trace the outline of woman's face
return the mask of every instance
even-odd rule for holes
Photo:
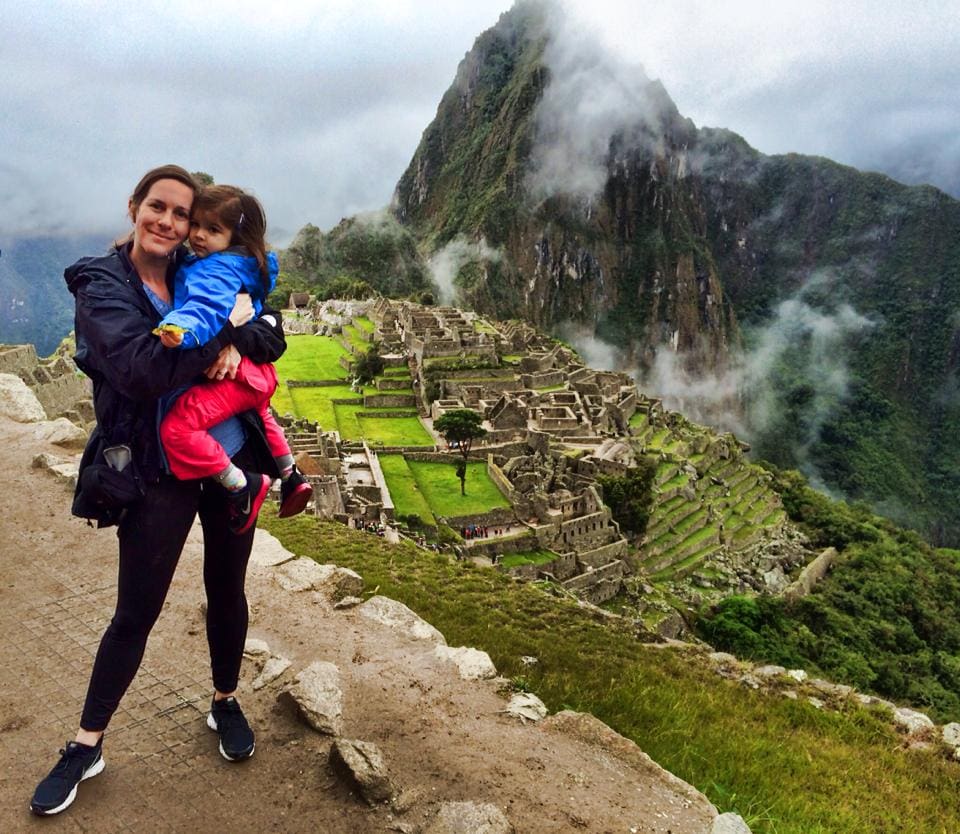
[[[165,258],[186,239],[189,230],[191,209],[195,192],[185,184],[173,179],[160,179],[153,183],[143,201],[137,207],[131,202],[129,207],[134,223],[133,247],[137,252],[150,258]]]

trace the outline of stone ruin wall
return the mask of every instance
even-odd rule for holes
[[[33,345],[0,346],[0,373],[8,373],[18,376],[32,389],[50,419],[64,416],[83,428],[89,429],[95,420],[92,402],[92,390],[90,380],[78,370],[72,360],[62,355],[57,355],[47,360],[40,360]]]

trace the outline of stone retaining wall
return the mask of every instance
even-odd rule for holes
[[[395,394],[379,393],[381,394],[366,395],[363,399],[365,408],[415,408],[416,403],[414,395],[406,394]]]
[[[499,508],[483,513],[470,515],[449,517],[445,519],[446,523],[455,530],[473,525],[482,526],[506,526],[517,523],[517,518],[512,508]]]
[[[597,569],[614,561],[620,560],[626,555],[628,546],[626,540],[620,539],[589,551],[580,552],[577,557],[582,569],[592,568]]]

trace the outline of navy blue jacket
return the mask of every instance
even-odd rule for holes
[[[225,345],[234,344],[241,354],[258,363],[275,362],[286,349],[279,312],[274,311],[238,329],[228,323],[209,343],[193,351],[165,349],[152,331],[160,320],[129,257],[130,243],[101,257],[83,258],[64,271],[66,283],[75,300],[76,365],[93,381],[93,400],[99,429],[108,445],[129,444],[143,479],[154,482],[164,470],[157,428],[159,398],[173,389],[196,381]],[[172,261],[167,278],[172,293],[177,263]]]

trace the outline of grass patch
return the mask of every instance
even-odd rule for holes
[[[343,334],[354,349],[356,354],[366,354],[369,349],[373,346],[372,342],[366,340],[359,329],[349,325],[343,325],[342,330]]]
[[[503,567],[509,568],[524,565],[537,565],[549,563],[558,558],[558,554],[554,552],[546,550],[535,550],[510,554],[500,557],[499,564]]]
[[[358,421],[362,435],[371,445],[381,444],[385,446],[401,446],[432,447],[436,444],[433,439],[416,416],[406,417],[377,417],[374,412],[367,411],[358,415]]]
[[[399,454],[379,455],[379,461],[393,501],[396,513],[400,515],[417,515],[426,526],[435,526],[436,522],[425,497],[422,493],[404,457]]]
[[[324,430],[332,430],[338,428],[333,400],[340,399],[361,399],[364,394],[351,391],[349,385],[336,385],[334,386],[304,387],[291,387],[283,386],[282,390],[285,403],[289,403],[285,412],[278,405],[278,395],[282,391],[279,386],[273,400],[274,407],[280,414],[288,411],[296,416],[318,422]],[[363,393],[377,393],[373,387],[363,387]]]
[[[340,357],[349,357],[349,353],[334,338],[323,336],[291,335],[286,338],[287,349],[276,365],[277,373],[282,383],[289,379],[298,380],[318,380],[347,379],[348,373],[339,363]]]
[[[845,714],[818,711],[809,704],[755,693],[707,672],[699,659],[645,647],[631,634],[566,600],[553,598],[529,584],[517,583],[499,572],[434,555],[407,544],[393,546],[343,526],[302,516],[276,523],[273,508],[261,512],[262,523],[293,552],[358,570],[368,586],[406,604],[442,631],[451,645],[469,645],[488,651],[502,676],[523,676],[552,711],[567,708],[589,711],[632,740],[664,767],[702,790],[721,810],[741,813],[756,834],[896,834],[960,830],[960,792],[956,791],[957,765],[928,752],[899,750],[900,739],[887,722],[860,708]],[[537,656],[541,662],[531,669],[521,666],[523,655]]]
[[[433,447],[434,441],[412,410],[408,412],[409,416],[399,417],[381,417],[379,413],[395,413],[404,409],[373,409],[365,408],[362,403],[334,404],[336,425],[342,439],[355,441],[364,440],[371,444],[381,444],[385,446],[410,446]]]
[[[371,335],[374,331],[374,323],[368,318],[364,316],[354,317],[351,323],[359,329]]]
[[[467,464],[466,487],[466,496],[460,495],[460,483],[456,475],[455,464],[421,461],[409,461],[408,464],[433,513],[439,516],[458,516],[478,514],[497,508],[508,508],[510,504],[490,478],[484,462],[471,462]]]

